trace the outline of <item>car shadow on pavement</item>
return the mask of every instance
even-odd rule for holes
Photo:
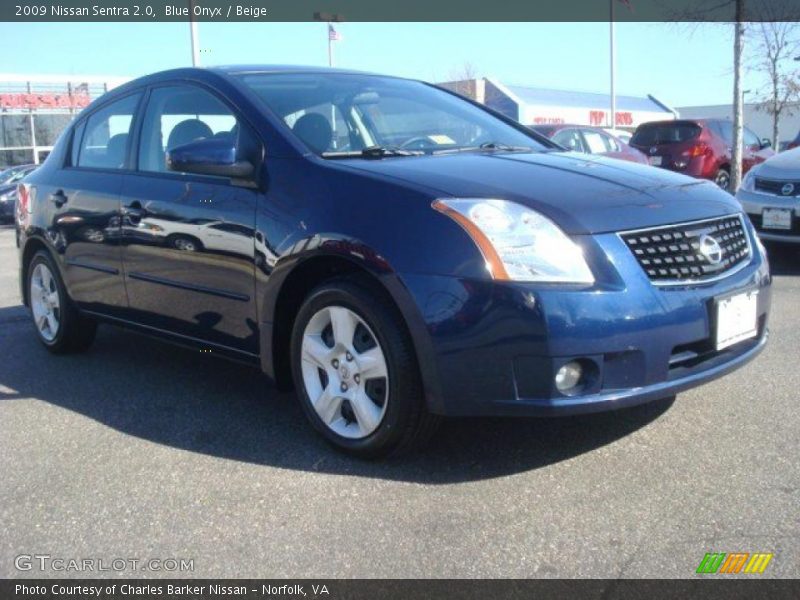
[[[544,467],[605,446],[652,422],[670,407],[674,398],[609,413],[555,419],[483,418],[446,420],[427,448],[412,455],[380,461],[361,461],[337,453],[312,431],[292,393],[279,393],[258,370],[107,326],[100,328],[96,342],[86,355],[52,356],[40,345],[21,307],[0,308],[0,345],[6,358],[0,362],[0,401],[35,398],[81,414],[118,431],[156,443],[217,457],[289,469],[433,484],[444,484],[493,478]]]
[[[785,276],[800,275],[800,244],[783,244],[767,243],[766,247],[770,264],[770,269],[772,274],[778,276]]]

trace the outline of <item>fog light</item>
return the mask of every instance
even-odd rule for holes
[[[572,361],[562,366],[556,374],[555,379],[556,388],[561,392],[567,392],[574,388],[580,384],[583,376],[583,369],[580,363],[576,361]]]

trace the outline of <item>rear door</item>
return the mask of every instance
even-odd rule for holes
[[[137,171],[126,178],[122,196],[123,230],[124,245],[123,260],[132,319],[144,324],[228,348],[258,354],[258,341],[255,297],[255,242],[253,234],[259,191],[233,184],[228,178],[172,172],[166,168],[165,153],[179,145],[211,137],[225,138],[256,165],[259,157],[252,156],[253,149],[260,146],[248,125],[226,101],[205,87],[192,84],[177,83],[151,88],[140,126]]]
[[[37,190],[37,196],[45,198],[52,215],[48,236],[62,258],[65,281],[72,298],[86,309],[113,314],[121,313],[128,304],[122,275],[120,241],[120,193],[124,177],[129,168],[131,132],[137,108],[142,96],[142,92],[135,92],[104,105],[83,118],[73,129],[70,152],[66,164],[56,172],[47,188]]]

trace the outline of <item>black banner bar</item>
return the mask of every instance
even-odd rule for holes
[[[482,0],[257,0],[102,0],[4,0],[0,5],[0,21],[21,22],[75,22],[82,21],[112,22],[119,21],[146,22],[187,21],[190,17],[197,21],[236,22],[298,22],[318,20],[332,20],[374,22],[420,21],[431,22],[501,22],[508,21],[551,22],[632,21],[735,21],[737,0],[504,0],[493,2]],[[742,0],[743,21],[800,21],[800,4],[796,1],[766,0]]]
[[[382,600],[479,599],[483,600],[579,598],[585,600],[647,598],[651,600],[681,598],[744,600],[767,597],[771,600],[795,599],[800,597],[800,580],[767,580],[749,576],[710,579],[699,576],[692,580],[367,580],[211,580],[204,579],[146,580],[80,580],[60,579],[0,580],[0,598],[19,600],[25,599],[80,600],[95,598],[102,600],[200,600],[215,598],[233,598],[245,600]]]

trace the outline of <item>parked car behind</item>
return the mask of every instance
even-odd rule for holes
[[[788,142],[785,147],[785,150],[788,150],[800,147],[800,131],[798,131],[798,132],[794,139]]]
[[[9,185],[21,179],[38,166],[34,164],[27,164],[18,166],[10,167],[0,171],[0,186]]]
[[[35,165],[24,165],[17,167],[13,167],[0,173],[0,222],[11,222],[14,220],[15,208],[15,204],[17,197],[18,182],[38,167]]]
[[[634,133],[630,145],[646,154],[651,165],[683,173],[694,177],[712,180],[722,189],[729,191],[732,156],[733,130],[731,121],[718,119],[697,119],[650,122],[640,125]],[[744,174],[754,165],[763,161],[774,153],[767,140],[761,141],[751,130],[744,128],[742,169]]]
[[[754,358],[766,344],[770,293],[768,266],[752,227],[734,198],[712,185],[643,165],[568,152],[518,123],[454,94],[419,81],[319,68],[248,66],[167,71],[131,81],[98,98],[65,130],[45,163],[19,187],[20,279],[24,303],[32,310],[33,334],[54,354],[88,349],[99,322],[122,325],[259,367],[283,389],[294,389],[310,424],[334,446],[361,457],[404,452],[428,439],[442,415],[558,415],[610,410],[663,398],[728,373]],[[154,242],[154,236],[201,222],[238,226],[212,240],[210,231],[194,245]],[[259,247],[272,253],[259,266]]]
[[[800,212],[798,202],[800,198],[800,147],[777,154],[751,169],[744,178],[736,196],[763,240],[778,242],[800,243]]]
[[[620,139],[600,128],[576,125],[558,124],[560,125],[532,125],[531,129],[546,136],[565,148],[573,151],[599,155],[638,163],[647,164],[647,157],[639,151],[630,147]]]

